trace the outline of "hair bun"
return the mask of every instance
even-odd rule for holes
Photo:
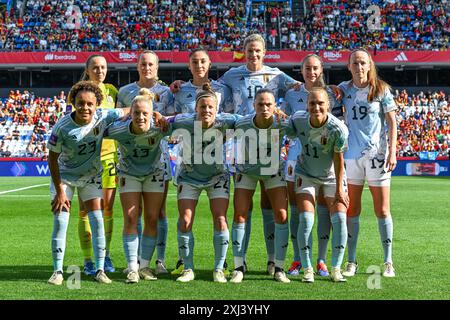
[[[139,91],[139,95],[143,96],[147,96],[149,99],[153,100],[155,95],[147,88],[141,88]]]
[[[209,81],[205,83],[202,85],[202,90],[207,91],[213,91],[212,88],[212,87]]]

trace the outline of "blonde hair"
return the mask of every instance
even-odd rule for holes
[[[323,69],[323,61],[321,57],[319,55],[312,53],[313,54],[309,54],[302,60],[301,64],[302,74],[303,72],[303,68],[305,65],[306,60],[310,58],[314,58],[318,60],[322,69],[322,71],[320,75],[313,84],[313,87],[317,87],[326,88],[326,85],[324,80]]]
[[[246,48],[249,43],[254,42],[259,42],[263,44],[264,51],[266,48],[266,44],[264,38],[259,34],[255,34],[257,33],[249,35],[245,38],[243,46],[244,50],[244,52]]]
[[[368,73],[368,82],[370,86],[369,93],[367,98],[369,102],[373,102],[374,98],[377,98],[382,96],[386,90],[390,90],[391,88],[389,84],[379,78],[377,72],[375,64],[370,53],[365,48],[359,48],[352,51],[349,57],[349,64],[350,66],[352,56],[357,52],[363,52],[367,54],[369,58],[369,63],[370,69]]]
[[[135,107],[138,102],[145,102],[149,104],[151,114],[153,111],[153,105],[154,93],[152,93],[149,89],[145,88],[141,88],[139,91],[138,95],[133,99],[131,104],[131,108],[132,110],[134,106]]]
[[[94,54],[90,56],[89,56],[85,64],[85,68],[80,79],[80,81],[85,81],[90,80],[89,77],[87,70],[88,70],[90,64],[94,58],[100,57],[105,59],[106,62],[106,58],[103,56],[99,54]]]

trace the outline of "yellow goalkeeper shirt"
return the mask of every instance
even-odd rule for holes
[[[104,108],[108,109],[115,108],[115,103],[116,105],[118,91],[114,85],[101,83],[99,86],[103,94],[103,100],[99,108]],[[117,145],[115,141],[111,139],[103,139],[101,150],[101,159],[103,160],[110,159],[114,158],[117,151]]]

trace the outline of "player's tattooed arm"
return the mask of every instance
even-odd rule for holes
[[[52,151],[49,152],[48,162],[52,181],[55,187],[56,193],[55,197],[51,203],[53,213],[60,213],[63,211],[70,212],[70,202],[63,188],[60,176],[58,161],[60,154]]]

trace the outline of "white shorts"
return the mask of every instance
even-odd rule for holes
[[[270,176],[264,176],[266,177],[261,176],[257,177],[244,174],[240,173],[236,173],[235,176],[234,183],[236,188],[251,190],[255,190],[257,186],[258,181],[262,181],[266,190],[281,187],[286,187],[286,182],[280,171],[278,174]]]
[[[166,181],[170,181],[172,178],[172,172],[170,160],[170,155],[167,150],[167,152],[163,152],[161,155],[161,164],[164,171],[164,180]]]
[[[68,181],[63,179],[61,180],[63,189],[64,190],[69,201],[72,201],[75,191],[77,188],[79,197],[83,202],[90,200],[103,197],[102,186],[102,178],[101,174],[93,177],[80,178],[80,179],[76,181]],[[53,200],[56,195],[56,190],[52,180],[51,179],[50,187],[51,199]]]
[[[366,178],[369,186],[375,186],[379,187],[390,186],[391,176],[391,172],[386,172],[385,161],[387,159],[382,159],[374,157],[370,157],[366,155],[358,159],[345,159],[348,183],[354,185],[364,185]]]
[[[297,174],[296,179],[295,190],[296,194],[303,193],[309,194],[315,198],[319,193],[319,189],[322,187],[324,197],[334,198],[336,194],[336,180],[326,181],[321,180],[316,178],[309,177]],[[347,187],[346,180],[344,177],[344,189],[347,193]]]
[[[284,169],[285,180],[289,182],[295,182],[296,174],[295,176],[295,171],[296,161],[294,160],[287,160],[285,163],[285,171]]]
[[[160,161],[161,161],[161,165],[164,171],[164,177],[165,181],[170,181],[172,178],[172,172],[170,158],[170,154],[168,142],[166,140],[162,140],[160,144],[160,147],[162,151]]]
[[[147,175],[149,176],[138,177],[122,174],[119,173],[119,193],[128,193],[135,192],[139,193],[144,192],[160,193],[164,193],[166,181],[164,171],[158,170],[155,174]]]
[[[289,143],[289,146],[287,159],[285,163],[284,172],[285,176],[285,180],[291,182],[295,182],[295,169],[298,157],[301,152],[302,146],[301,147],[301,142],[297,138],[295,139],[291,139]]]
[[[178,182],[177,195],[177,199],[180,200],[186,199],[193,200],[198,200],[202,191],[205,190],[209,199],[213,199],[220,198],[229,199],[229,190],[230,184],[229,177],[228,173],[223,175],[216,179],[215,183],[204,186],[199,186],[191,184],[186,182],[180,181]]]

